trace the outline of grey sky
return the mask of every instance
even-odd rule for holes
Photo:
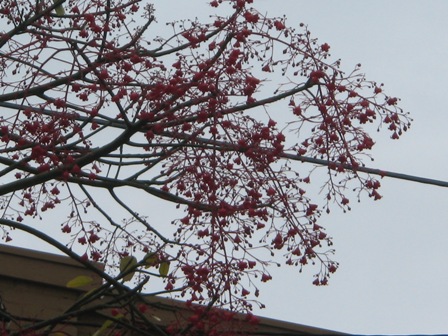
[[[448,333],[448,322],[446,315],[448,308],[448,253],[447,249],[448,229],[448,190],[438,187],[384,178],[382,190],[383,199],[377,202],[365,199],[346,215],[334,210],[330,216],[324,216],[321,221],[334,237],[337,260],[342,264],[326,288],[314,288],[310,283],[310,277],[305,274],[299,275],[296,269],[280,268],[272,282],[262,289],[262,299],[268,307],[258,313],[264,316],[353,333],[374,334],[389,334]],[[273,16],[287,14],[289,26],[305,22],[314,36],[330,44],[333,57],[342,59],[344,69],[351,70],[354,64],[360,62],[369,79],[385,83],[387,92],[402,98],[401,106],[412,113],[414,124],[410,131],[399,141],[390,141],[386,133],[377,134],[372,167],[444,180],[448,180],[447,132],[448,114],[446,101],[448,96],[448,24],[446,17],[448,1],[346,1],[254,0],[254,7]],[[207,9],[202,10],[202,0],[185,1],[155,1],[160,20],[164,17],[195,15],[206,16]],[[178,10],[173,14],[172,7],[175,3]]]
[[[286,320],[354,333],[396,334],[447,333],[448,290],[445,284],[448,278],[448,252],[446,248],[448,233],[448,190],[437,187],[384,178],[382,192],[384,198],[377,203],[366,199],[348,214],[333,213],[322,220],[334,237],[340,268],[327,288],[311,288],[305,279],[296,280],[292,270],[273,280],[267,300],[268,309],[261,314]],[[402,106],[413,114],[414,124],[410,131],[398,142],[389,141],[386,134],[380,134],[374,153],[376,159],[372,166],[382,169],[448,180],[447,133],[448,112],[445,102],[448,91],[447,75],[448,71],[448,23],[445,18],[448,11],[448,1],[291,1],[283,0],[273,5],[266,1],[259,2],[265,10],[274,14],[286,13],[290,23],[305,22],[315,36],[331,45],[333,56],[342,59],[348,71],[353,63],[361,62],[368,78],[385,83],[387,92],[402,98]]]

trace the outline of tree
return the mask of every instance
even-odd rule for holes
[[[380,182],[362,168],[375,142],[368,131],[386,128],[396,140],[409,128],[410,119],[398,105],[398,99],[383,92],[383,85],[367,80],[358,65],[350,72],[343,72],[340,60],[331,61],[330,46],[315,39],[303,24],[296,29],[287,27],[285,18],[268,18],[252,7],[252,0],[210,1],[217,13],[231,11],[227,16],[214,16],[209,23],[185,21],[171,23],[172,34],[167,37],[150,36],[156,17],[154,6],[141,0],[119,1],[46,1],[4,0],[0,5],[1,19],[5,28],[0,38],[1,82],[0,105],[3,109],[0,121],[2,182],[0,188],[2,215],[0,222],[5,242],[14,238],[11,228],[36,235],[89,267],[91,261],[100,261],[108,266],[108,272],[99,271],[109,285],[122,291],[129,291],[121,280],[130,280],[135,270],[138,276],[136,288],[141,289],[149,279],[160,277],[163,289],[145,288],[158,293],[177,295],[191,302],[246,312],[251,311],[260,283],[272,280],[268,268],[281,262],[273,253],[282,254],[283,263],[301,268],[308,264],[315,265],[314,285],[326,285],[339,264],[332,259],[332,242],[318,222],[321,211],[330,211],[331,203],[349,210],[350,197],[360,198],[363,193],[378,201]],[[184,212],[174,214],[171,225],[158,222],[156,215],[141,206],[141,202],[152,203],[157,198]],[[308,196],[312,175],[322,170],[326,177],[320,186],[325,199],[323,203]],[[36,227],[37,221],[46,221],[53,231],[59,224],[66,240],[62,245]],[[115,210],[127,214],[124,220],[116,220]]]

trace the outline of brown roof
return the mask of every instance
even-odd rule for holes
[[[63,256],[15,247],[0,244],[0,295],[8,313],[21,323],[27,323],[49,319],[62,314],[90,289],[101,286],[102,280],[99,276],[72,259]],[[259,324],[253,325],[246,322],[244,314],[236,314],[231,321],[242,333],[264,336],[283,335],[341,335],[344,333],[261,317],[258,317]],[[150,322],[157,328],[163,328],[178,320],[180,316],[184,318],[191,316],[192,311],[184,302],[167,298],[145,295],[144,299],[151,308],[145,314]],[[70,320],[70,325],[64,324],[64,331],[72,335],[88,335],[102,324],[106,317],[93,313]],[[67,282],[80,275],[87,275],[95,279],[93,283],[82,290],[66,288]],[[98,263],[96,267],[102,267]]]

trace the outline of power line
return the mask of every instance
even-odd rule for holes
[[[400,173],[366,167],[362,166],[355,168],[352,165],[344,164],[341,166],[345,169],[350,170],[356,172],[361,172],[371,174],[378,175],[382,177],[388,177],[415,182],[426,184],[434,185],[442,187],[448,187],[448,181],[444,181],[411,175]],[[312,163],[324,166],[339,165],[341,164],[339,163],[327,160],[292,154],[285,153],[281,156],[292,160],[305,162]]]

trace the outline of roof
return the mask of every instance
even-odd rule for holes
[[[68,257],[6,245],[0,245],[0,296],[8,313],[16,319],[26,323],[48,319],[62,314],[82,296],[88,291],[101,285],[102,279],[92,271]],[[258,323],[254,325],[247,322],[244,314],[234,314],[230,322],[225,322],[221,328],[237,327],[241,333],[265,336],[285,335],[289,336],[298,335],[344,335],[335,331],[298,324],[262,317],[257,317]],[[191,309],[182,301],[151,295],[144,295],[143,298],[150,308],[145,314],[147,319],[156,329],[161,328],[163,329],[182,318],[187,319],[193,314]],[[101,326],[106,317],[91,313],[84,316],[78,316],[76,320],[70,320],[64,330],[71,335],[88,335],[93,330]],[[80,275],[86,275],[94,278],[94,282],[82,290],[66,288],[67,282]],[[96,264],[97,267],[102,268],[102,264]]]

